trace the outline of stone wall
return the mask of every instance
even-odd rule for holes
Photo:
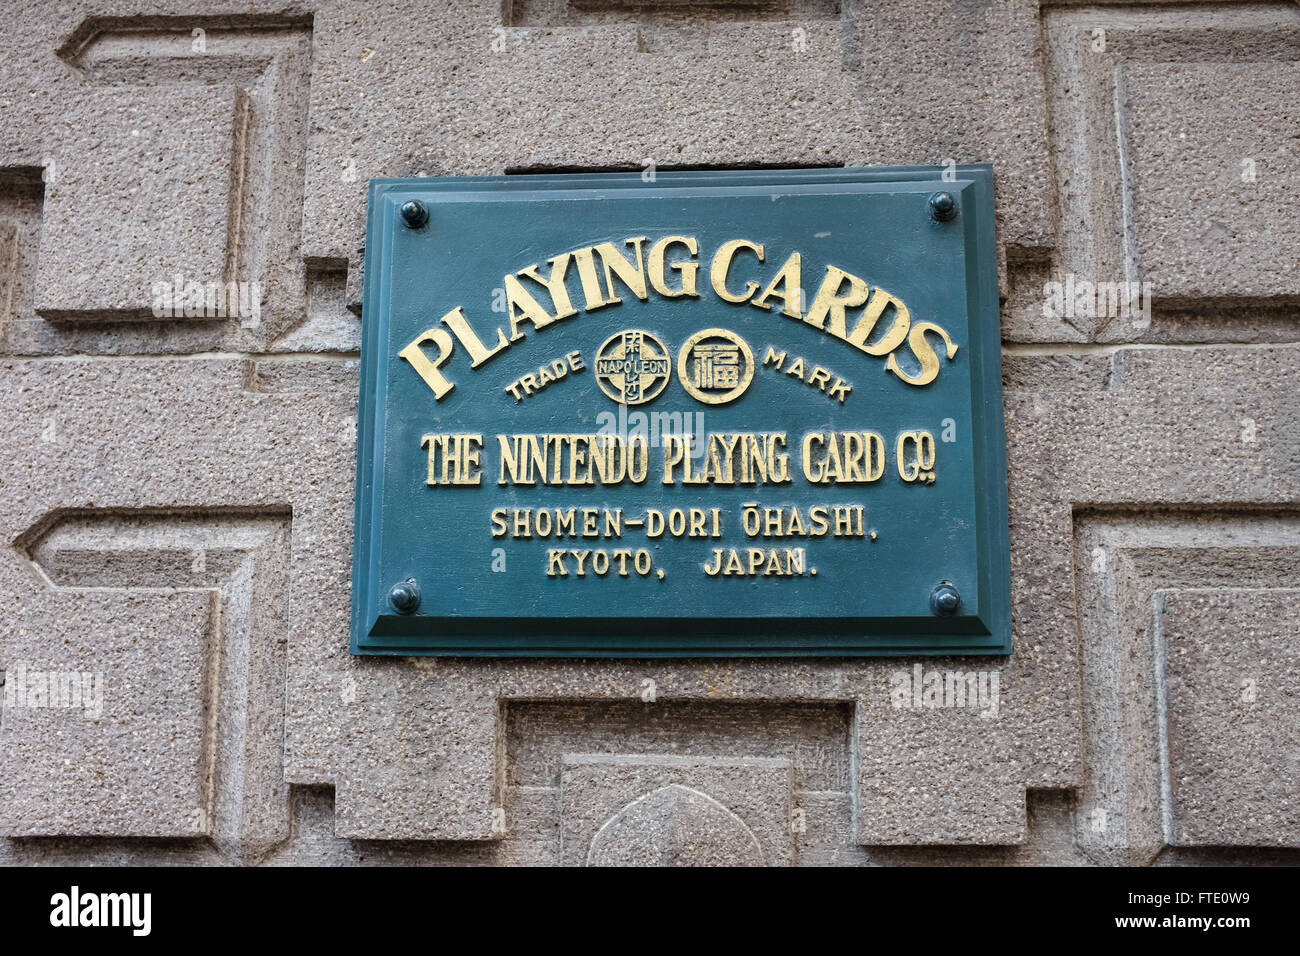
[[[461,0],[433,4],[323,0],[319,5],[83,0],[56,6],[5,0],[0,8],[0,528],[0,862],[428,863],[743,862],[782,864],[1300,862],[1300,218],[1300,9],[1293,4],[897,0]],[[892,707],[891,675],[916,661],[528,661],[356,659],[347,650],[365,186],[371,177],[690,167],[936,164],[992,161],[997,189],[1016,651],[1008,660],[922,660],[924,669],[997,671],[997,711]],[[154,317],[154,284],[178,277],[256,283],[257,305],[224,317]],[[1144,318],[1045,308],[1045,283],[1149,281],[1153,307]],[[86,676],[80,707],[13,706],[52,674]]]

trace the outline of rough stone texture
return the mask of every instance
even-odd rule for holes
[[[48,319],[93,318],[109,314],[128,319],[151,317],[154,300],[150,286],[164,276],[225,277],[232,212],[228,201],[238,174],[232,163],[236,133],[246,122],[247,102],[229,85],[178,93],[161,90],[88,90],[84,98],[85,111],[67,115],[65,127],[53,132],[56,145],[47,159],[36,311]],[[171,213],[168,207],[185,211],[181,217]]]
[[[744,866],[785,865],[792,862],[791,765],[787,759],[687,757],[668,755],[567,755],[562,769],[562,861],[568,865],[611,866]]]
[[[13,135],[0,148],[0,172],[38,168],[45,185],[39,237],[22,235],[21,285],[33,287],[36,313],[15,312],[4,325],[3,352],[10,354],[157,354],[264,348],[304,322],[307,274],[338,272],[339,263],[318,262],[302,256],[301,231],[312,17],[309,13],[255,12],[216,18],[191,8],[115,11],[79,4],[51,16],[7,17],[0,30],[6,60],[0,68],[0,108]],[[153,284],[172,281],[178,273],[188,282],[243,282],[254,288],[261,307],[256,315],[153,320]]]
[[[304,254],[317,259],[348,259],[352,273],[358,271],[366,182],[371,176],[476,174],[557,169],[698,166],[890,164],[994,161],[1002,198],[999,221],[1006,243],[1034,248],[1050,245],[1051,194],[1038,46],[1037,3],[1027,0],[970,3],[942,0],[903,4],[846,0],[839,14],[823,0],[740,6],[720,15],[716,4],[681,4],[662,10],[614,2],[510,5],[515,18],[503,24],[499,0],[475,0],[420,13],[426,44],[411,47],[409,12],[401,6],[331,7],[319,13],[313,25],[312,125],[304,208]],[[438,115],[438,122],[411,122],[422,111]],[[429,83],[429,63],[438,63],[439,83]],[[354,304],[361,285],[349,282]]]
[[[133,595],[127,602],[105,592],[61,593],[40,601],[17,599],[22,609],[11,618],[12,638],[7,642],[6,699],[0,811],[0,831],[10,837],[51,835],[167,837],[209,834],[210,777],[206,720],[209,598],[206,593]],[[174,628],[165,649],[140,639],[165,614]],[[70,678],[82,686],[81,696],[55,682]],[[68,621],[94,621],[94,628],[67,628]],[[61,633],[64,639],[51,642],[50,635]],[[96,695],[102,695],[102,704],[91,706]]]
[[[310,8],[256,0],[227,15],[177,0],[0,7],[0,551],[0,672],[7,688],[38,670],[103,673],[104,711],[6,705],[0,711],[0,863],[488,864],[754,861],[808,865],[1297,863],[1295,636],[1300,621],[1300,351],[1295,228],[1277,200],[1296,191],[1295,95],[1300,13],[1286,4],[1073,4],[784,0],[742,6],[541,0],[420,5],[332,0]],[[1002,293],[1015,640],[1009,660],[925,659],[924,669],[997,672],[997,710],[894,708],[890,678],[918,661],[516,661],[353,659],[347,650],[364,193],[369,177],[612,168],[944,162],[995,163]],[[151,286],[180,269],[191,279],[258,283],[261,320],[145,317]],[[1070,274],[1095,282],[1149,279],[1156,287],[1150,322],[1044,315],[1044,282]],[[1242,181],[1242,158],[1257,159],[1255,183]]]
[[[1274,213],[1276,199],[1300,183],[1300,160],[1295,141],[1296,50],[1300,45],[1300,14],[1293,4],[1189,5],[1187,9],[1130,4],[1080,8],[1071,4],[1044,9],[1059,228],[1050,264],[1009,301],[1004,326],[1026,341],[1185,342],[1294,341],[1297,235],[1293,224]],[[1160,309],[1140,322],[1108,316],[1043,317],[1042,281],[1067,275],[1094,282],[1147,281]],[[1255,181],[1243,181],[1246,159],[1255,159]]]
[[[1238,671],[1256,673],[1262,666],[1259,643],[1209,617],[1193,632],[1212,645],[1215,661],[1189,659],[1186,616],[1177,614],[1179,603],[1202,594],[1233,595],[1237,602],[1263,600],[1274,607],[1285,603],[1300,563],[1300,520],[1293,512],[1259,513],[1200,508],[1153,515],[1126,509],[1096,509],[1081,515],[1076,524],[1076,578],[1082,615],[1085,733],[1088,777],[1080,791],[1079,845],[1092,860],[1141,864],[1156,858],[1166,844],[1186,845],[1168,835],[1174,809],[1170,756],[1184,763],[1197,738],[1213,740],[1227,728],[1208,713],[1241,689],[1224,687],[1212,674]],[[1277,749],[1251,776],[1265,776],[1295,763],[1297,748],[1293,725],[1278,711],[1279,720],[1262,722],[1250,741],[1234,742],[1236,750],[1275,745]],[[1226,782],[1213,763],[1223,750],[1217,744],[1192,757],[1197,772],[1181,786],[1192,798],[1222,803],[1221,812],[1234,816],[1244,808],[1212,782]],[[1273,818],[1263,829],[1268,840],[1211,842],[1217,845],[1287,845],[1295,836],[1283,819]],[[1188,684],[1207,685],[1219,683],[1209,699],[1188,698]],[[1267,658],[1295,653],[1283,640],[1268,647]],[[1285,613],[1271,625],[1294,634],[1294,621]],[[1283,702],[1264,700],[1258,707],[1278,708]]]
[[[1300,219],[1277,213],[1277,198],[1300,192],[1300,69],[1300,62],[1228,64],[1133,64],[1122,71],[1131,145],[1133,215],[1139,273],[1161,299],[1235,299],[1300,296]]]
[[[1179,846],[1215,845],[1300,847],[1300,799],[1295,782],[1300,771],[1300,652],[1289,617],[1300,593],[1281,589],[1162,592],[1157,641],[1164,649],[1163,676],[1167,713],[1164,757],[1170,813],[1168,840]]]

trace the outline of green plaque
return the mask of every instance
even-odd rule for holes
[[[364,654],[575,657],[834,656],[1009,653],[1011,640],[1007,508],[992,180],[990,167],[856,169],[533,176],[372,181],[369,194],[353,583],[352,650]]]

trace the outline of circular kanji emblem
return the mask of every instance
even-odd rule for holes
[[[734,401],[746,391],[754,378],[755,364],[753,353],[744,339],[729,330],[714,328],[704,330],[692,336],[683,346],[678,356],[678,374],[683,388],[693,397],[706,404],[719,405]]]
[[[595,361],[595,376],[600,389],[614,401],[629,405],[646,403],[657,397],[667,385],[671,374],[671,361],[667,348],[654,336],[641,330],[625,330],[607,339],[597,351]]]

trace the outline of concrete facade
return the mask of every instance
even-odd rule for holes
[[[1082,3],[1039,0],[673,0],[468,0],[300,5],[91,0],[54,5],[0,2],[0,489],[0,863],[992,864],[1300,863],[1300,221],[1288,209],[1300,189],[1300,8],[1291,3]],[[924,671],[986,669],[997,676],[997,707],[895,707],[890,685],[918,661],[510,661],[355,658],[347,651],[365,187],[371,177],[649,168],[938,164],[993,162],[997,188],[1015,651],[1009,659],[919,661]],[[1140,317],[1047,307],[1049,282],[1150,282],[1152,310]],[[153,316],[155,283],[246,282],[255,300],[228,316]]]

